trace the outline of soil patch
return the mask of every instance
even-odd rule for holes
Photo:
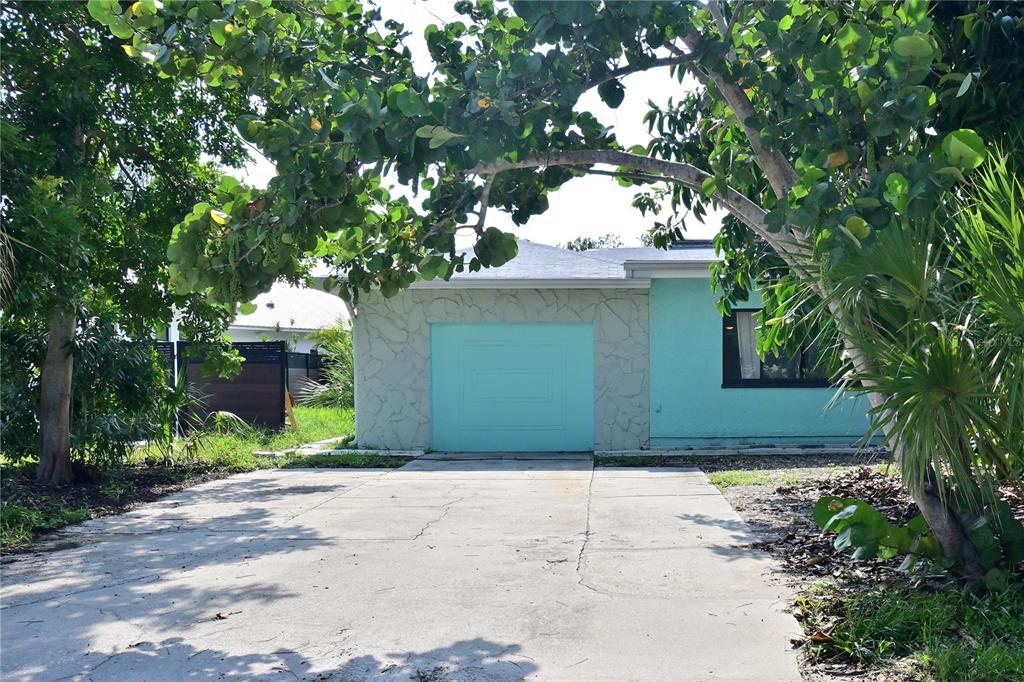
[[[127,512],[141,505],[195,485],[227,477],[243,471],[209,465],[147,467],[135,466],[106,470],[101,473],[87,474],[72,485],[54,486],[37,483],[31,476],[29,471],[5,472],[0,482],[0,497],[6,505],[24,507],[44,520],[59,518],[69,510],[80,510],[88,519]],[[18,544],[6,544],[2,549],[4,556],[45,549],[30,543]],[[53,529],[42,527],[42,533]]]

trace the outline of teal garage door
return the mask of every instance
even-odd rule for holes
[[[545,451],[592,451],[594,429],[593,332],[590,324],[431,324],[431,358],[433,450],[462,452]]]

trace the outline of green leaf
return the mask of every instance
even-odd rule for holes
[[[819,527],[823,529],[832,517],[846,506],[845,501],[841,498],[830,496],[826,496],[819,499],[812,508],[812,517]]]
[[[250,302],[241,302],[238,306],[240,314],[244,315],[248,315],[254,313],[257,309],[257,304]]]
[[[618,79],[612,79],[601,83],[598,87],[598,93],[600,97],[609,107],[614,109],[619,107],[623,101],[625,92],[624,87]]]
[[[113,17],[108,24],[109,31],[116,37],[123,39],[129,39],[134,35],[134,31],[130,25],[121,17]]]
[[[438,127],[430,139],[429,146],[432,150],[440,147],[455,139],[464,137],[463,135],[452,132],[442,127]]]
[[[871,234],[871,228],[862,217],[854,215],[848,218],[845,223],[845,228],[855,237],[859,240],[864,240]]]
[[[704,180],[701,185],[701,194],[707,197],[713,196],[717,190],[717,185],[714,175]]]
[[[87,5],[87,10],[92,18],[102,23],[107,24],[112,20],[114,16],[121,14],[121,9],[119,3],[115,0],[88,0]]]
[[[970,87],[973,81],[974,76],[973,73],[968,73],[962,82],[956,94],[957,99],[958,98],[965,94]]]
[[[916,31],[914,34],[897,38],[893,44],[893,52],[899,56],[914,59],[931,58],[933,51],[933,47],[927,36]]]
[[[229,23],[227,20],[215,20],[210,22],[210,31],[213,41],[219,46],[224,46],[226,42],[226,28]]]
[[[885,188],[883,195],[886,200],[901,211],[905,210],[909,188],[909,184],[905,176],[897,172],[893,172],[886,179]]]
[[[868,28],[860,24],[852,23],[848,23],[836,34],[836,41],[844,53],[858,59],[866,52],[870,45],[873,36]]]
[[[930,529],[924,516],[920,514],[918,514],[907,523],[906,528],[913,536],[921,536],[930,532]]]
[[[941,145],[942,150],[951,164],[962,170],[969,170],[980,166],[986,158],[986,151],[984,141],[975,131],[968,129],[959,129],[948,134],[944,139]]]

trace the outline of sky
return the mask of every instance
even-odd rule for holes
[[[630,205],[637,188],[623,188],[612,178],[604,176],[585,176],[571,181],[549,196],[550,207],[545,213],[532,217],[525,226],[515,226],[508,215],[493,208],[487,213],[488,225],[513,232],[521,238],[549,245],[561,244],[579,236],[595,237],[610,233],[618,235],[626,246],[640,245],[641,234],[651,227],[655,218],[649,214],[645,217]],[[585,94],[577,109],[592,111],[602,123],[613,126],[619,142],[626,147],[646,143],[650,138],[643,120],[649,99],[661,104],[674,95],[677,99],[690,85],[680,83],[670,76],[667,68],[634,74],[622,80],[627,95],[618,109],[611,109],[602,103],[595,89]],[[444,0],[381,3],[385,16],[402,22],[412,34],[407,42],[420,73],[427,73],[430,61],[422,34],[427,25],[454,18],[453,3]],[[714,211],[702,223],[691,217],[687,223],[686,237],[692,239],[709,239],[717,232],[723,213]],[[274,173],[273,164],[260,156],[240,174],[245,181],[257,187],[264,187]],[[395,182],[395,191],[405,189]]]

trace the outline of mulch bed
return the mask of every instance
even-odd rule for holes
[[[762,503],[757,524],[767,537],[757,545],[779,558],[785,571],[804,580],[830,576],[849,586],[895,580],[903,575],[896,570],[903,559],[899,557],[887,560],[852,561],[847,553],[838,552],[833,547],[834,536],[822,534],[810,514],[815,501],[825,496],[861,499],[870,504],[893,523],[904,525],[918,514],[918,509],[902,489],[899,479],[865,467],[853,471],[800,484],[779,486]]]
[[[885,474],[867,466],[833,474],[826,469],[820,469],[820,474],[800,483],[774,486],[748,485],[727,487],[722,493],[761,539],[753,545],[777,558],[783,580],[796,590],[806,589],[811,583],[824,580],[839,593],[852,593],[888,587],[906,581],[907,575],[898,569],[903,559],[855,561],[846,553],[836,551],[833,546],[834,534],[823,535],[811,516],[813,504],[824,495],[860,499],[868,502],[892,522],[903,525],[918,514],[918,508],[902,488],[899,477]],[[921,678],[911,661],[895,661],[878,668],[839,658],[806,666],[802,670],[806,680],[829,681],[855,679],[859,682],[907,682]],[[1000,491],[1018,518],[1024,519],[1024,498],[1019,491],[1006,487]],[[930,578],[918,577],[924,590],[949,582],[947,576],[935,576]],[[837,610],[835,617],[842,618],[843,602],[837,598],[833,605]],[[797,607],[793,613],[799,620],[804,616]],[[783,465],[759,467],[765,469],[788,468]],[[798,639],[793,645],[800,646],[805,643]],[[726,466],[720,468],[755,468]]]
[[[827,475],[797,484],[777,486],[766,494],[765,486],[736,486],[726,489],[724,493],[734,507],[763,539],[756,545],[779,559],[783,570],[795,583],[803,584],[826,577],[835,578],[840,586],[851,589],[894,582],[906,576],[897,570],[903,559],[899,557],[887,560],[853,561],[847,553],[836,551],[833,546],[834,535],[823,535],[811,516],[811,508],[820,497],[831,496],[864,500],[895,524],[904,525],[919,514],[918,508],[902,488],[899,477],[887,475],[867,467],[835,475]],[[1024,518],[1024,501],[1019,492],[1007,487],[1001,491],[1002,497],[1009,502],[1017,517]]]

